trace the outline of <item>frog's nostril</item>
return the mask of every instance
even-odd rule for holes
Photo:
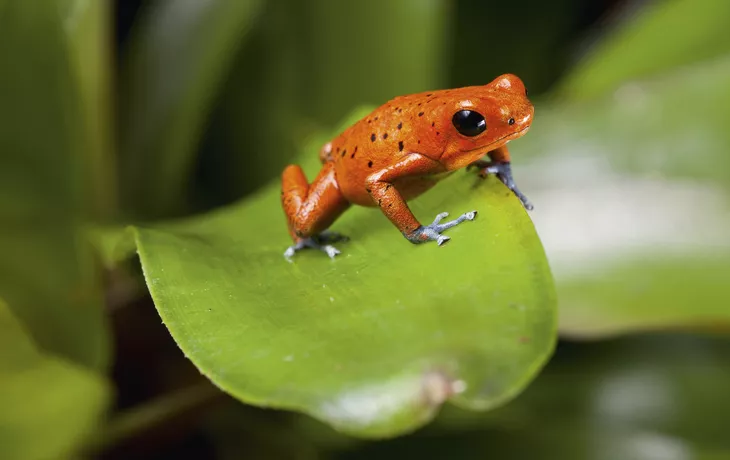
[[[509,125],[513,125],[515,123],[515,119],[514,118],[510,118],[508,121],[508,122]]]

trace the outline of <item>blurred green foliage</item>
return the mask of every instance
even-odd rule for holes
[[[101,145],[98,121],[91,123],[93,109],[100,79],[86,76],[93,64],[78,56],[79,33],[92,40],[105,16],[93,16],[102,10],[91,5],[58,9],[61,4],[46,2],[0,2],[0,121],[0,326],[0,457],[11,459],[47,459],[74,454],[103,414],[109,398],[106,377],[110,359],[107,318],[102,309],[102,288],[90,246],[79,234],[79,225],[91,217],[101,204],[90,190],[106,153],[90,147]],[[80,25],[89,21],[96,25],[91,32]],[[81,80],[94,82],[89,86],[80,85]]]
[[[589,338],[653,329],[702,327],[730,321],[730,291],[724,280],[730,279],[730,250],[727,236],[730,232],[730,211],[727,199],[730,182],[730,157],[722,154],[730,144],[730,133],[724,128],[730,117],[730,58],[723,57],[647,81],[635,81],[612,93],[586,102],[545,105],[540,112],[544,118],[513,150],[526,160],[522,176],[530,195],[544,198],[533,216],[547,250],[559,286],[561,332],[575,338]]]
[[[259,1],[228,2],[224,1],[200,2],[164,0],[149,4],[146,16],[137,23],[122,71],[120,107],[120,134],[121,183],[125,185],[124,204],[129,213],[149,217],[159,217],[171,212],[178,212],[185,202],[187,181],[193,170],[198,145],[217,89],[230,67],[237,45],[242,42],[261,5]]]
[[[90,188],[90,154],[87,148],[90,137],[84,115],[84,90],[79,83],[79,61],[73,52],[74,36],[80,30],[69,25],[59,13],[57,2],[4,2],[0,17],[0,62],[8,63],[0,73],[0,193],[0,257],[2,261],[0,273],[0,294],[41,347],[96,370],[105,370],[109,362],[106,317],[101,309],[102,291],[90,247],[78,234],[79,225],[92,215],[95,195]],[[84,20],[85,11],[76,11],[73,20]]]
[[[105,378],[91,370],[62,357],[42,351],[35,343],[0,298],[0,405],[0,457],[10,459],[34,459],[63,458],[74,454],[78,445],[86,441],[87,436],[97,424],[107,402],[109,390]]]
[[[613,90],[628,80],[653,76],[686,65],[696,64],[730,53],[730,36],[727,32],[727,20],[730,15],[730,3],[716,0],[670,0],[657,2],[650,8],[636,11],[636,15],[598,45],[593,54],[584,60],[560,85],[559,94],[574,99],[585,99]]]
[[[428,0],[334,2],[329,0],[314,0],[310,2],[284,1],[268,2],[258,27],[240,52],[215,114],[210,143],[218,149],[214,155],[220,162],[214,170],[208,172],[206,184],[217,183],[221,199],[230,200],[253,191],[279,175],[283,167],[301,150],[302,142],[311,134],[340,122],[345,115],[361,104],[380,104],[396,95],[434,87],[443,82],[447,72],[442,63],[447,52],[444,38],[451,14],[449,2]],[[244,155],[231,155],[230,152],[248,152]]]
[[[0,1],[0,335],[0,458],[50,458],[100,450],[120,454],[125,441],[164,430],[204,433],[219,458],[271,458],[272,452],[287,458],[398,456],[400,452],[455,458],[726,458],[730,450],[721,428],[729,423],[722,396],[727,385],[726,338],[699,338],[697,334],[727,331],[730,306],[728,229],[730,60],[729,9],[725,0],[669,0],[647,3],[574,0],[507,2],[277,0],[240,2],[181,0],[140,1],[118,50],[110,43],[113,20],[132,4],[76,0]],[[225,399],[225,409],[191,417],[186,429],[174,423],[218,391],[172,391],[190,377],[156,368],[156,346],[130,358],[120,346],[113,360],[150,362],[150,373],[110,375],[109,339],[138,341],[154,319],[109,331],[125,312],[152,309],[151,303],[129,301],[115,282],[135,268],[124,261],[135,245],[117,228],[94,240],[104,253],[95,256],[85,236],[114,224],[136,224],[147,280],[161,314],[183,351],[216,382],[233,369],[257,369],[247,378],[268,388],[251,401],[317,412],[295,404],[282,404],[271,388],[295,381],[283,362],[248,368],[250,357],[276,348],[277,325],[310,326],[289,347],[321,346],[328,358],[344,351],[328,338],[331,314],[316,322],[317,304],[305,289],[318,273],[349,302],[346,320],[384,334],[383,351],[399,357],[398,330],[407,330],[412,321],[402,316],[396,325],[384,313],[357,320],[369,286],[311,256],[301,260],[322,267],[311,273],[284,263],[279,254],[285,233],[270,183],[315,134],[326,132],[356,106],[381,103],[396,95],[432,88],[485,83],[504,71],[520,74],[538,103],[534,130],[511,147],[518,181],[537,206],[532,216],[555,275],[563,337],[600,339],[599,344],[563,343],[543,374],[509,405],[485,414],[448,409],[422,432],[386,443],[367,443],[339,435],[307,418],[253,409]],[[483,242],[471,260],[450,249],[452,275],[464,274],[475,296],[500,291],[489,274],[512,250],[541,267],[539,281],[550,279],[534,234],[527,254],[516,245],[495,248]],[[425,215],[446,204],[451,212],[501,188],[493,183],[469,192],[462,175],[413,205]],[[350,243],[352,254],[365,259],[364,244],[411,250],[379,215],[357,210],[337,224],[370,219],[377,235]],[[394,260],[372,250],[384,272],[382,301],[404,286],[398,265],[416,264],[421,256]],[[442,323],[455,331],[463,320],[471,346],[480,323],[458,313],[483,300],[462,292]],[[123,411],[128,382],[147,383],[162,400]],[[507,224],[496,219],[458,230],[465,247]],[[523,229],[527,227],[513,205],[492,199],[479,207],[501,211]],[[439,275],[421,273],[424,292],[408,294],[425,305]],[[255,236],[256,224],[273,233],[280,223],[282,233],[267,244]],[[656,329],[694,331],[695,336],[645,337]],[[245,245],[248,237],[277,257],[280,267]],[[537,294],[549,309],[552,289],[526,285]],[[503,282],[519,289],[525,263]],[[497,343],[500,332],[484,327],[484,347]],[[115,408],[108,400],[110,376],[120,392]],[[297,300],[282,287],[288,276],[297,281]],[[175,226],[155,220],[200,214]],[[245,197],[243,203],[209,215],[203,213]],[[361,373],[382,377],[375,359]],[[314,368],[329,382],[336,370]],[[643,335],[638,337],[605,341],[607,335]],[[611,10],[610,20],[585,17]],[[211,311],[225,313],[207,324]],[[247,393],[224,384],[235,396]]]

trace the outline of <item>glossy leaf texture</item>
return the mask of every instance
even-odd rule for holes
[[[537,460],[556,460],[568,458],[606,460],[612,459],[668,460],[692,459],[717,460],[730,457],[730,444],[726,432],[730,402],[722,396],[730,385],[730,348],[727,340],[680,336],[657,335],[652,337],[628,338],[578,346],[569,344],[559,347],[555,358],[520,398],[497,410],[486,414],[475,414],[453,409],[445,410],[435,423],[418,435],[383,443],[374,443],[338,457],[343,459],[372,458],[403,458],[404,453],[424,459],[530,458]]]
[[[724,0],[669,0],[658,2],[651,2],[637,7],[629,6],[624,14],[617,21],[616,29],[598,41],[560,84],[558,94],[573,100],[588,99],[616,89],[627,81],[657,76],[683,66],[689,66],[730,53],[730,36],[727,32],[727,25],[730,20],[730,3]]]
[[[536,202],[533,216],[555,274],[560,302],[560,332],[574,337],[592,338],[650,329],[700,328],[730,324],[730,291],[725,280],[730,279],[730,164],[730,134],[725,125],[730,116],[730,86],[726,83],[730,70],[730,56],[692,67],[684,68],[662,78],[628,83],[612,94],[590,103],[537,108],[534,128],[515,148],[514,157],[526,160],[515,167],[524,190]]]
[[[79,229],[91,209],[85,163],[88,145],[82,98],[88,79],[79,79],[76,59],[69,49],[72,38],[67,30],[57,2],[46,0],[38,2],[0,2],[0,62],[9,63],[0,74],[0,230],[0,294],[41,348],[90,368],[103,369],[108,362],[108,339],[99,282],[90,248],[80,240]]]
[[[136,28],[122,69],[120,107],[121,172],[125,209],[135,217],[158,218],[179,214],[183,209],[198,146],[213,102],[240,45],[258,12],[262,2],[257,0],[235,1],[163,0],[150,4]]]
[[[4,302],[0,299],[0,407],[0,458],[19,460],[44,460],[50,458],[70,458],[95,427],[104,410],[108,397],[108,388],[103,378],[93,372],[66,359],[41,351]]]
[[[341,244],[342,255],[332,261],[319,252],[304,251],[290,264],[281,255],[290,242],[280,203],[278,181],[241,204],[195,219],[161,227],[135,229],[137,245],[147,283],[163,321],[187,357],[218,386],[247,403],[302,411],[356,436],[386,437],[413,430],[433,417],[445,399],[470,409],[492,409],[517,395],[537,373],[553,350],[556,323],[555,296],[551,275],[538,238],[527,215],[513,195],[494,180],[484,184],[472,174],[456,174],[413,204],[415,214],[428,221],[441,211],[459,213],[477,209],[480,217],[448,231],[453,240],[447,246],[409,244],[377,209],[352,208],[332,228],[351,236],[351,242]],[[302,159],[310,176],[318,171],[317,152],[323,138],[313,142]]]

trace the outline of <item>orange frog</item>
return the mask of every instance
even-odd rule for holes
[[[398,97],[381,106],[346,130],[322,148],[320,155],[323,166],[311,185],[298,165],[289,165],[282,174],[282,201],[293,243],[284,253],[288,260],[299,250],[306,248],[320,249],[332,257],[340,253],[332,244],[346,237],[326,231],[351,204],[378,207],[409,241],[416,244],[435,240],[440,246],[450,239],[443,231],[465,221],[475,219],[476,211],[468,212],[451,221],[441,223],[448,213],[440,213],[430,225],[421,225],[409,209],[406,202],[422,194],[455,170],[470,166],[478,167],[482,178],[494,173],[520,199],[526,209],[532,209],[532,205],[517,187],[512,177],[507,143],[525,134],[533,121],[534,110],[522,81],[514,75],[505,74],[486,85],[428,92]],[[491,161],[481,160],[486,154]]]

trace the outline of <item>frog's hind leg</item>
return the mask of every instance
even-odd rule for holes
[[[284,254],[288,259],[298,251],[305,248],[312,248],[321,250],[332,257],[340,253],[331,243],[345,238],[325,231],[350,205],[341,192],[337,183],[333,163],[327,162],[323,166],[319,174],[312,183],[308,184],[303,171],[298,165],[290,165],[284,171],[282,177],[282,204],[287,217],[289,231],[295,244],[289,247]]]

